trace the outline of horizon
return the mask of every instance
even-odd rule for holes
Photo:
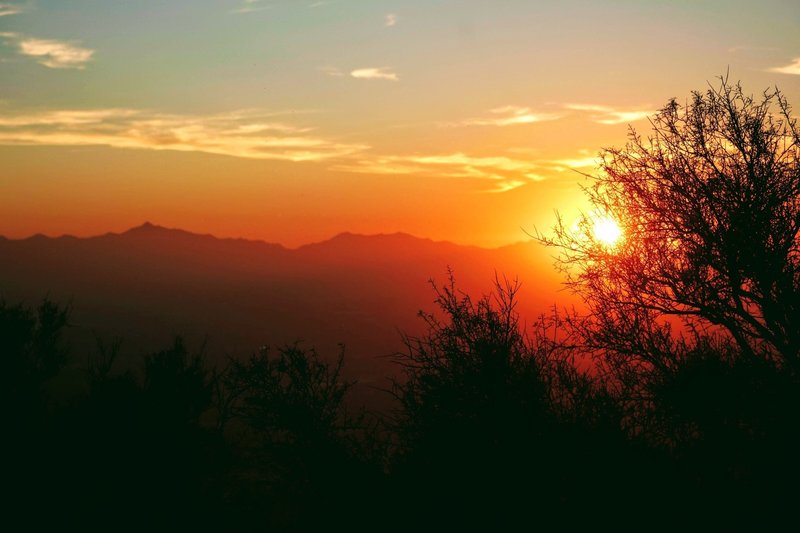
[[[129,228],[144,220],[221,236],[261,240],[295,247],[347,232],[367,234],[399,232],[468,245],[495,247],[526,240],[525,232],[552,228],[557,210],[570,222],[587,203],[580,189],[585,173],[593,174],[601,148],[625,145],[628,125],[646,136],[649,117],[674,97],[684,103],[692,90],[705,90],[726,72],[752,95],[777,85],[797,111],[800,101],[800,5],[785,0],[681,3],[583,2],[388,1],[331,1],[241,0],[144,3],[9,0],[0,4],[0,231],[13,238],[40,233],[84,236]]]
[[[483,250],[496,250],[535,242],[535,238],[531,237],[526,240],[520,240],[496,246],[483,246],[440,239],[435,239],[402,231],[371,233],[362,233],[344,230],[322,239],[290,246],[280,242],[270,241],[261,239],[222,235],[195,231],[190,228],[170,227],[147,220],[141,223],[120,231],[103,231],[96,233],[81,235],[70,233],[49,234],[40,232],[12,238],[0,232],[0,237],[12,241],[22,241],[40,237],[50,239],[71,238],[85,240],[111,235],[120,236],[137,230],[146,229],[160,230],[186,234],[199,237],[209,237],[216,240],[241,241],[251,243],[260,243],[279,246],[287,250],[295,250],[309,246],[326,243],[343,236],[349,236],[370,238],[375,237],[406,237],[416,240],[430,242],[434,244],[448,244],[468,248],[477,248]]]

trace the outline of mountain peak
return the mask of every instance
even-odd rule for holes
[[[163,227],[152,223],[146,220],[145,222],[138,226],[133,227],[129,229],[126,233],[137,232],[147,232],[167,229]]]
[[[170,228],[149,222],[150,221],[146,221],[138,226],[133,227],[121,233],[120,235],[137,236],[145,236],[174,235],[195,236],[195,237],[208,236],[193,233],[185,230],[174,228]]]

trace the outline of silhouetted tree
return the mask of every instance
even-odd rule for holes
[[[231,481],[233,493],[243,515],[252,523],[277,527],[346,522],[351,513],[359,513],[366,518],[374,511],[368,505],[381,480],[378,465],[369,465],[360,454],[355,439],[363,418],[351,416],[346,409],[345,398],[352,384],[341,377],[344,355],[343,350],[335,362],[325,361],[313,348],[307,349],[295,344],[281,347],[273,352],[266,346],[246,360],[231,359],[227,368],[219,373],[215,400],[221,421],[221,426],[236,444],[240,457],[240,462]]]
[[[64,496],[49,483],[52,469],[60,463],[61,454],[53,453],[53,415],[55,408],[50,388],[51,381],[67,362],[67,349],[62,338],[64,329],[68,325],[69,309],[45,298],[39,306],[32,308],[22,304],[10,304],[0,299],[0,361],[3,377],[1,391],[4,433],[3,444],[3,462],[4,482],[8,488],[7,507],[12,513],[6,520],[10,522],[7,527],[12,527],[14,513],[24,514],[44,505],[43,513],[57,510],[56,497]]]
[[[559,521],[563,527],[599,513],[598,500],[603,498],[598,481],[614,475],[624,479],[628,470],[623,455],[627,451],[616,408],[594,378],[572,366],[571,351],[552,333],[557,324],[541,323],[528,337],[516,310],[517,283],[496,280],[494,293],[475,300],[456,289],[451,273],[448,285],[434,287],[443,317],[420,312],[429,327],[425,336],[405,338],[407,350],[397,356],[406,378],[395,383],[394,392],[401,406],[396,418],[399,450],[394,462],[395,489],[411,502],[405,511],[413,522],[434,520],[442,526],[482,525],[498,527]],[[587,514],[570,515],[566,509],[579,504]],[[582,493],[598,492],[588,499]]]
[[[559,220],[553,237],[538,236],[542,243],[562,249],[557,263],[567,275],[567,284],[583,298],[586,311],[563,316],[578,347],[595,360],[596,367],[624,413],[622,419],[629,435],[672,465],[673,473],[662,472],[659,484],[641,484],[643,494],[659,485],[664,504],[716,521],[727,515],[761,517],[768,508],[785,517],[800,467],[795,450],[800,442],[800,321],[800,134],[787,101],[776,88],[756,100],[722,77],[719,86],[693,93],[687,104],[671,101],[651,119],[652,132],[644,137],[631,128],[625,148],[603,150],[599,172],[585,190],[592,210],[579,221],[576,229]],[[612,217],[624,232],[619,243],[605,243],[592,231],[597,218]]]
[[[14,394],[38,394],[43,383],[57,374],[65,365],[67,358],[67,350],[63,340],[63,332],[68,323],[70,308],[61,306],[45,298],[35,310],[21,304],[11,305],[0,299],[0,351],[2,362],[6,369],[4,373],[3,393],[8,395],[10,401],[14,401]]]
[[[60,446],[66,449],[71,458],[64,463],[62,479],[69,479],[79,494],[72,504],[74,513],[92,516],[99,520],[112,520],[141,508],[141,514],[127,519],[137,525],[149,521],[163,527],[209,524],[223,514],[217,505],[222,501],[220,480],[227,465],[224,443],[211,424],[204,424],[201,418],[211,409],[211,377],[201,354],[191,352],[179,336],[167,348],[144,356],[140,377],[129,368],[114,372],[113,366],[120,346],[119,340],[108,344],[98,343],[98,354],[88,360],[88,394],[67,413],[70,426],[61,428]]]
[[[624,240],[610,248],[592,237],[590,215],[583,220],[578,233],[560,222],[554,238],[541,240],[564,249],[560,262],[568,276],[568,282],[585,300],[593,322],[589,330],[596,345],[635,364],[669,365],[669,316],[673,325],[682,322],[687,332],[703,333],[709,327],[723,330],[733,338],[742,352],[773,358],[796,374],[800,369],[800,268],[800,132],[786,100],[778,90],[765,92],[760,101],[746,95],[740,86],[721,78],[720,86],[694,93],[685,105],[672,100],[651,119],[652,131],[645,138],[632,128],[625,148],[603,150],[600,172],[585,191],[595,212],[614,218],[624,231]]]
[[[182,338],[177,337],[170,348],[151,354],[145,358],[143,391],[152,411],[152,416],[160,418],[167,426],[172,428],[186,426],[198,425],[200,417],[211,406],[212,386],[209,373],[200,354],[190,354]]]

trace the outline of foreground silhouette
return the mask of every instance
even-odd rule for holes
[[[6,410],[13,429],[8,466],[14,509],[31,513],[35,524],[85,522],[89,516],[95,526],[157,524],[164,527],[300,527],[388,525],[411,527],[418,525],[509,527],[523,524],[577,527],[604,524],[643,525],[660,515],[659,524],[711,524],[757,517],[766,511],[776,521],[791,510],[796,496],[799,388],[795,379],[769,362],[743,356],[734,343],[702,344],[680,353],[671,372],[645,384],[647,395],[631,399],[598,374],[574,364],[574,348],[558,338],[558,325],[545,320],[527,337],[514,310],[514,284],[499,284],[494,293],[474,301],[450,283],[438,291],[441,318],[427,315],[428,335],[406,339],[408,350],[396,357],[406,375],[391,388],[398,406],[381,420],[345,408],[350,383],[340,380],[341,358],[326,362],[314,351],[295,346],[260,351],[247,359],[231,359],[226,367],[211,369],[178,338],[169,348],[144,357],[139,371],[114,368],[114,345],[101,345],[80,378],[66,365],[35,373],[6,391]],[[66,311],[47,301],[36,311],[4,304],[0,308],[3,355],[20,368],[36,368],[35,361],[65,360],[58,333],[66,324]]]

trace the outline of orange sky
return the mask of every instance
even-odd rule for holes
[[[44,1],[0,3],[0,234],[18,238],[35,233],[87,235],[126,229],[145,221],[219,235],[257,238],[295,246],[346,231],[369,233],[402,231],[431,238],[490,246],[526,239],[525,232],[552,226],[556,208],[571,218],[582,205],[580,172],[592,172],[592,159],[602,147],[623,145],[628,124],[646,132],[647,116],[672,97],[682,100],[726,70],[754,94],[777,84],[796,108],[800,103],[800,4],[791,1],[737,2],[422,1],[290,0],[135,2]]]

